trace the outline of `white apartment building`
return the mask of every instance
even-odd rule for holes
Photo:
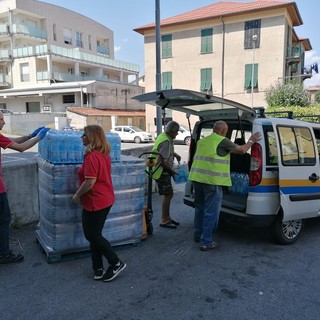
[[[138,85],[139,77],[139,66],[123,61],[114,60],[114,38],[113,31],[99,23],[87,17],[59,6],[34,0],[0,0],[0,108],[5,108],[18,113],[65,113],[67,107],[94,107],[102,109],[142,110],[144,106],[129,98],[145,91]]]
[[[296,2],[260,0],[252,2],[242,2],[222,1],[160,21],[161,39],[161,89],[181,88],[205,92],[239,102],[252,107],[266,106],[265,93],[268,88],[279,81],[282,83],[291,79],[302,81],[307,78],[311,77],[311,71],[304,68],[304,52],[312,49],[309,39],[299,37],[296,33],[294,28],[303,24]],[[145,50],[145,91],[150,92],[156,90],[156,58],[155,54],[156,46],[155,22],[133,30],[144,36]],[[155,131],[154,119],[156,115],[155,107],[147,106],[146,111],[146,128]],[[184,125],[188,124],[185,116],[178,112],[173,114],[169,113],[165,116],[170,117]]]

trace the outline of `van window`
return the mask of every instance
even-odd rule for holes
[[[308,128],[296,127],[291,127],[279,126],[277,127],[280,143],[281,156],[283,165],[289,165],[287,166],[296,165],[315,165],[316,163],[315,153],[313,140],[311,132]]]
[[[277,145],[274,131],[272,126],[266,126],[264,129],[265,134],[266,146],[266,165],[277,165],[278,163],[278,158]]]

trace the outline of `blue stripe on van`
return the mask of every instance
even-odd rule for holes
[[[318,186],[311,186],[303,187],[299,186],[297,187],[282,187],[281,190],[284,194],[306,194],[319,193],[320,191],[320,187]]]
[[[257,186],[255,187],[250,187],[250,189],[249,191],[253,193],[277,193],[275,192],[279,193],[279,186]]]

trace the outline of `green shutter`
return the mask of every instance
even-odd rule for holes
[[[200,91],[211,91],[212,89],[212,69],[210,68],[200,69],[201,75],[200,73],[201,80],[200,87]]]
[[[252,64],[249,64],[245,65],[245,77],[244,88],[247,89],[251,89],[252,75],[252,69],[253,65]],[[254,64],[254,68],[253,83],[253,88],[257,88],[258,86],[258,64]]]
[[[172,35],[164,35],[161,37],[162,41],[162,58],[171,58],[172,56]]]
[[[213,29],[211,28],[209,29],[205,29],[201,30],[201,53],[212,53],[213,51]]]
[[[161,88],[162,86],[162,90],[171,89],[172,89],[172,72],[163,72],[162,75],[162,80],[161,84],[162,82]]]

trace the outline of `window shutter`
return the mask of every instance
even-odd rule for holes
[[[212,53],[213,51],[213,29],[211,28],[209,29],[205,29],[201,30],[201,53]]]
[[[212,69],[210,68],[204,68],[206,69],[201,69],[201,75],[200,91],[212,91]]]
[[[172,35],[163,35],[162,38],[162,58],[171,58],[172,56]]]
[[[162,90],[172,89],[172,72],[163,72],[162,75]]]

